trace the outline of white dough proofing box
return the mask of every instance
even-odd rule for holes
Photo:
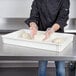
[[[45,32],[43,31],[38,31],[38,33],[37,34],[41,36],[39,36],[34,40],[32,39],[27,39],[20,37],[20,35],[23,31],[27,33],[29,33],[31,32],[27,29],[21,29],[21,30],[13,32],[8,34],[2,35],[3,43],[11,44],[20,46],[24,46],[34,48],[46,50],[51,51],[59,52],[63,51],[63,49],[67,47],[73,40],[74,35],[72,34],[58,33],[56,33],[56,32],[51,35],[50,36],[46,41],[39,40],[42,39],[42,35],[43,36]],[[55,39],[57,38],[62,38],[63,39],[62,43],[56,43],[52,41]],[[40,39],[37,38],[39,37]]]

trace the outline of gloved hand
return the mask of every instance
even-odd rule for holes
[[[38,29],[37,24],[33,22],[31,22],[30,25],[30,33],[32,38],[34,38],[34,37],[37,33]]]
[[[54,33],[54,32],[53,28],[47,28],[46,33],[45,31],[45,36],[43,40],[43,41],[47,40],[50,36],[50,35]]]

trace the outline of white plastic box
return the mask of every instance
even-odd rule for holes
[[[23,29],[22,30],[16,31],[15,32],[4,35],[2,35],[3,41],[3,43],[11,44],[20,46],[24,46],[33,48],[42,49],[50,51],[54,51],[59,52],[63,51],[63,49],[67,47],[73,40],[74,35],[72,34],[58,33],[56,33],[56,32],[51,35],[48,40],[44,41],[39,41],[26,39],[19,37],[19,35],[22,31],[29,32],[29,30]],[[51,42],[52,40],[53,39],[57,37],[64,38],[64,42],[59,44],[60,43],[55,43]],[[37,32],[40,33],[44,34],[46,32],[40,31]]]

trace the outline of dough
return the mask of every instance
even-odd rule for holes
[[[31,40],[32,39],[30,34],[24,31],[21,31],[19,35],[19,37],[26,39],[30,39]]]
[[[31,36],[30,33],[24,31],[20,31],[22,32],[19,32],[19,37],[23,38],[24,39],[32,40],[37,41],[43,41],[43,38],[46,36],[42,33],[37,33],[37,35],[35,35],[34,40]],[[50,40],[51,39],[46,40],[46,42],[51,41],[51,42],[56,44],[60,44],[64,42],[64,38],[60,37],[56,37],[54,38]]]
[[[19,33],[19,37],[26,39],[37,41],[42,41],[45,36],[45,35],[41,33],[37,33],[37,35],[35,35],[34,40],[31,36],[30,33],[24,32],[26,31],[22,31]]]
[[[53,43],[60,44],[64,42],[64,39],[62,38],[56,38],[52,40]]]
[[[37,34],[36,36],[35,34],[34,40],[37,41],[43,41],[43,38],[46,36],[42,34]]]
[[[29,33],[23,33],[22,36],[22,38],[27,39],[32,39]]]

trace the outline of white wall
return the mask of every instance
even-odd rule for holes
[[[76,0],[70,0],[70,18],[76,18]]]
[[[23,18],[28,17],[29,17],[31,7],[32,1],[33,0],[0,0],[0,18],[5,17],[19,17],[17,18],[21,17],[25,17]]]
[[[15,17],[19,18],[22,17],[23,18],[27,17],[25,18],[29,17],[30,13],[31,5],[33,0],[0,0],[0,19],[2,17],[6,18],[4,17],[8,18],[6,17],[12,17],[17,18]],[[70,18],[76,18],[76,7],[75,9],[76,5],[76,0],[70,0],[71,4],[70,9]]]

